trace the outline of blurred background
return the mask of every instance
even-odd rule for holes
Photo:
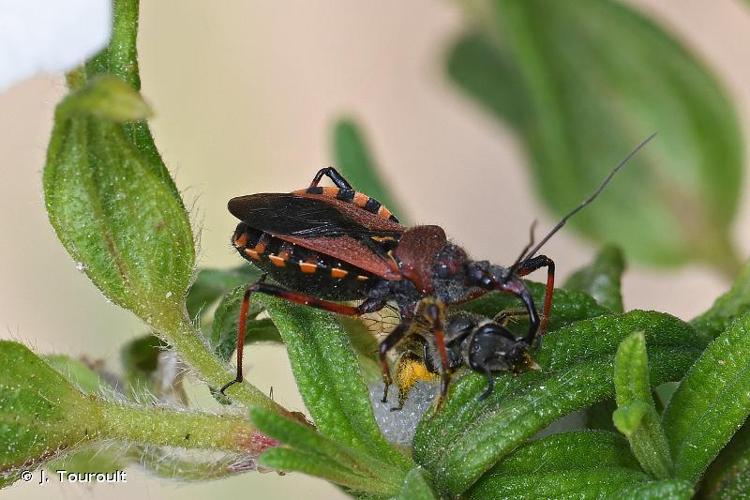
[[[560,213],[572,207],[640,140],[655,130],[661,134],[638,161],[582,216],[578,229],[602,241],[625,238],[630,263],[622,284],[626,308],[658,309],[688,319],[707,308],[729,285],[738,262],[750,254],[750,194],[741,176],[750,112],[750,4],[737,0],[631,0],[623,4],[653,21],[680,45],[664,42],[650,27],[628,40],[628,22],[601,21],[597,10],[567,13],[546,27],[543,19],[508,13],[511,24],[492,23],[481,2],[448,2],[444,0],[288,2],[180,0],[164,1],[142,0],[139,46],[143,92],[157,113],[151,125],[159,148],[187,202],[200,237],[200,267],[231,267],[241,262],[227,242],[236,222],[226,210],[226,201],[236,195],[266,191],[282,192],[306,186],[319,167],[332,164],[332,127],[340,117],[351,117],[362,127],[386,183],[411,222],[439,224],[474,257],[510,264],[526,240],[529,223],[538,218],[541,232],[552,226]],[[0,244],[0,337],[20,340],[42,353],[85,354],[117,370],[120,345],[145,331],[137,318],[109,304],[76,267],[57,240],[44,211],[40,180],[54,107],[66,91],[61,74],[27,80],[0,94],[1,239]],[[325,482],[298,475],[248,474],[228,480],[184,485],[154,478],[132,469],[127,485],[94,486],[18,484],[3,492],[6,498],[38,498],[52,494],[64,498],[199,498],[215,496],[334,498],[343,494]],[[488,98],[494,111],[477,102],[488,85],[455,59],[449,76],[446,61],[470,26],[476,27],[485,41],[505,35],[509,54],[535,60],[531,65],[513,68],[503,85],[531,76],[531,90],[542,96],[525,97],[537,110],[537,123],[515,121],[529,103],[508,93]],[[276,399],[291,409],[302,409],[282,347],[254,346],[247,355],[247,375],[263,390],[273,385]],[[598,246],[567,227],[550,241],[544,252],[556,261],[560,280],[590,259]],[[575,22],[590,17],[593,41],[597,26],[612,38],[587,60],[575,57],[585,40],[570,36],[569,52],[551,52],[562,25],[576,32]],[[606,62],[607,91],[623,90],[610,101],[588,87],[603,74],[589,66]],[[672,80],[639,77],[660,57]],[[624,121],[583,126],[588,114],[603,110]],[[466,61],[483,50],[480,43],[467,46]],[[571,125],[565,133],[555,135],[555,127]],[[502,58],[478,65],[502,65]],[[509,29],[526,21],[527,29]],[[596,1],[569,3],[592,6]],[[663,51],[648,49],[651,41]]]

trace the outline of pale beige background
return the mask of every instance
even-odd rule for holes
[[[329,163],[329,124],[342,113],[354,113],[366,127],[384,174],[414,221],[439,223],[474,255],[506,263],[514,258],[534,216],[547,227],[554,222],[533,196],[515,137],[454,91],[443,77],[439,60],[450,39],[460,31],[462,17],[454,3],[443,0],[383,1],[270,1],[142,0],[141,57],[144,92],[159,114],[152,123],[157,142],[192,210],[193,221],[202,231],[200,265],[229,267],[240,262],[227,243],[235,222],[224,208],[228,197],[258,191],[284,191],[306,185],[316,168]],[[64,91],[61,77],[38,77],[0,95],[0,283],[0,336],[24,341],[42,352],[84,353],[105,359],[110,367],[117,368],[119,344],[143,331],[136,319],[108,304],[77,270],[52,233],[43,208],[40,180],[53,107]],[[631,2],[659,19],[692,46],[719,74],[736,103],[744,125],[750,122],[750,7],[737,0],[640,0]],[[227,481],[187,485],[151,478],[132,469],[127,486],[16,485],[2,494],[7,498],[171,498],[337,497],[341,493],[324,482],[295,475],[250,474]],[[707,270],[695,267],[666,273],[632,267],[624,280],[626,306],[662,309],[687,318],[706,308],[727,285]],[[294,408],[302,406],[291,381],[284,353],[274,348],[254,348],[249,354],[248,374],[263,389],[273,384],[277,399]],[[555,257],[561,277],[590,258],[592,248],[564,232],[550,242],[547,253]],[[750,254],[750,194],[746,191],[735,230],[743,254]],[[494,193],[502,185],[507,209],[498,211]]]

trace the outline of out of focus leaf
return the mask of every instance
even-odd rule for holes
[[[666,314],[635,311],[622,315],[608,315],[578,322],[551,333],[543,339],[541,350],[534,356],[543,369],[518,375],[496,376],[494,393],[480,402],[477,397],[485,390],[484,377],[469,373],[453,385],[446,402],[439,412],[422,419],[414,440],[414,454],[416,461],[427,469],[440,487],[454,494],[461,493],[496,463],[524,441],[562,416],[613,396],[612,369],[614,354],[620,342],[633,331],[645,331],[651,362],[651,384],[679,379],[702,349],[702,342],[696,341],[693,329],[687,324]]]
[[[663,415],[663,424],[672,452],[675,476],[685,480],[695,482],[728,442],[750,413],[750,334],[750,314],[744,314],[735,320],[728,329],[713,341],[690,369],[673,395]]]
[[[588,265],[578,270],[569,276],[565,284],[565,288],[571,290],[578,290],[588,293],[601,305],[614,312],[624,312],[621,290],[621,279],[625,266],[624,256],[619,248],[612,245],[606,245],[600,249],[593,261]]]
[[[99,395],[104,391],[111,391],[112,387],[108,384],[92,369],[83,362],[64,355],[50,355],[43,358],[46,363],[51,366],[82,392],[88,394]]]
[[[692,260],[707,262],[729,274],[737,268],[737,258],[728,233],[737,209],[742,168],[742,143],[736,114],[722,87],[707,68],[667,32],[627,6],[610,0],[585,0],[566,3],[554,0],[487,0],[479,1],[478,32],[465,36],[452,51],[448,64],[451,75],[466,92],[516,128],[528,150],[537,187],[544,200],[558,216],[570,210],[593,191],[614,165],[653,131],[660,135],[617,176],[592,209],[581,212],[569,223],[591,239],[615,242],[636,260],[664,266],[675,266]]]
[[[385,184],[378,173],[378,168],[367,144],[363,133],[353,120],[343,119],[335,124],[333,136],[333,149],[336,166],[342,174],[356,190],[363,192],[379,201],[390,210],[401,222],[405,221],[404,213],[391,195]]]
[[[209,345],[215,354],[224,360],[228,360],[236,348],[240,308],[246,286],[242,285],[233,290],[223,297],[214,315],[211,331],[208,337]],[[282,342],[278,331],[270,319],[255,319],[263,309],[252,299],[246,326],[245,344],[268,341],[275,342]]]

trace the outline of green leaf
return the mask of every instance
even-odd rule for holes
[[[63,376],[24,346],[16,342],[0,341],[0,444],[0,476],[10,481],[21,468],[31,469],[36,465],[50,459],[71,448],[88,440],[96,432],[98,421],[92,403],[73,387]]]
[[[742,427],[732,438],[728,445],[724,447],[715,460],[711,463],[703,477],[698,498],[724,499],[745,498],[750,497],[750,423],[746,422]]]
[[[524,83],[519,74],[519,69],[505,47],[492,41],[489,35],[478,32],[473,32],[462,36],[450,50],[447,59],[447,73],[459,86],[499,119],[506,121],[516,128],[523,129],[532,113],[531,107]]]
[[[419,425],[414,441],[414,454],[416,461],[430,471],[440,487],[456,494],[462,492],[502,458],[533,435],[564,415],[612,397],[614,393],[612,374],[614,354],[620,342],[634,330],[644,331],[648,342],[652,385],[678,379],[702,350],[702,346],[691,327],[678,319],[663,313],[635,311],[622,315],[607,315],[575,323],[545,336],[536,359],[543,369],[518,375],[503,374],[496,377],[494,393],[481,402],[477,398],[485,389],[484,377],[474,374],[466,375],[451,387],[446,403],[437,414],[426,417]]]
[[[648,481],[648,476],[638,469],[638,464],[622,438],[614,433],[598,431],[576,431],[557,434],[523,445],[489,471],[468,493],[469,498],[545,497],[550,498],[578,495],[583,498],[599,496],[616,491],[624,485]]]
[[[182,309],[182,302],[190,282],[194,258],[193,239],[189,221],[181,202],[172,195],[170,186],[159,178],[126,135],[121,126],[95,117],[56,118],[44,174],[45,199],[50,220],[60,239],[77,264],[112,301],[134,312],[150,324],[162,324]]]
[[[630,258],[670,267],[690,261],[704,261],[730,274],[737,266],[737,255],[730,241],[729,228],[737,210],[741,183],[743,148],[736,113],[720,84],[706,67],[664,30],[620,2],[595,0],[561,2],[554,0],[486,0],[476,20],[484,38],[465,38],[452,52],[449,67],[458,82],[471,96],[516,127],[528,151],[536,184],[543,199],[558,216],[567,212],[584,200],[620,160],[650,133],[657,131],[661,134],[623,170],[591,209],[583,212],[570,221],[571,226],[595,241],[611,241],[622,247]],[[473,43],[471,52],[466,49],[467,39]]]
[[[656,410],[650,386],[648,361],[645,338],[643,332],[636,332],[624,339],[620,344],[615,355],[614,372],[615,391],[618,408],[613,415],[615,425],[628,439],[634,454],[638,459],[644,470],[660,480],[671,477],[672,463],[668,444],[660,422],[660,417]]]
[[[284,471],[297,471],[327,479],[358,491],[391,495],[395,493],[404,479],[406,471],[378,459],[367,452],[349,447],[335,441],[296,421],[282,417],[266,410],[252,409],[251,414],[252,421],[260,430],[290,446],[292,448],[278,448],[269,450],[260,457],[260,464]]]
[[[628,448],[627,442],[617,435],[609,432],[595,431],[577,431],[553,435],[522,446],[497,465],[479,481],[468,493],[468,498],[569,498],[598,498],[613,496],[629,498],[689,498],[692,491],[689,484],[663,481],[654,482],[638,468],[638,463]]]
[[[608,314],[610,312],[598,303],[590,296],[583,292],[559,289],[554,289],[552,313],[549,322],[548,332],[551,332],[578,321]],[[517,298],[501,293],[490,293],[460,306],[461,308],[484,316],[491,317],[506,309],[519,308],[519,303]],[[529,289],[536,304],[543,304],[546,285],[537,282],[525,281],[526,285]]]
[[[278,299],[258,296],[257,301],[264,305],[277,327],[286,345],[293,372],[302,397],[316,425],[322,434],[348,447],[367,452],[387,463],[409,468],[410,461],[388,443],[382,435],[375,421],[367,387],[362,378],[356,355],[346,334],[335,315],[292,304]]]
[[[569,276],[565,284],[565,288],[571,290],[578,290],[588,293],[601,305],[614,312],[623,312],[623,302],[621,292],[621,279],[625,266],[624,256],[618,247],[611,245],[605,245],[600,250],[593,261],[588,265],[578,270]]]
[[[730,290],[720,296],[708,310],[691,321],[692,326],[708,339],[713,339],[726,330],[735,318],[750,311],[750,261],[748,261],[736,277]]]
[[[439,497],[434,492],[432,487],[426,477],[426,471],[420,467],[413,469],[407,474],[402,488],[399,494],[396,498],[399,500],[438,500]]]
[[[230,291],[238,286],[256,281],[260,276],[260,271],[253,266],[244,265],[233,269],[225,270],[209,268],[202,269],[198,272],[195,280],[192,284],[188,293],[186,301],[189,317],[194,318],[202,316],[209,307]]]
[[[378,173],[378,168],[367,144],[363,133],[353,120],[341,119],[335,125],[333,135],[333,149],[336,166],[342,174],[356,190],[363,192],[379,201],[390,210],[400,221],[405,222],[404,213],[395,201]]]
[[[688,372],[673,395],[663,415],[663,425],[671,448],[676,477],[695,482],[740,427],[750,413],[750,334],[750,314],[744,314],[735,320],[726,331],[710,344]]]

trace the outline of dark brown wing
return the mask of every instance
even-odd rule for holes
[[[400,224],[385,220],[351,205],[339,202],[330,198],[306,196],[290,193],[262,193],[232,198],[228,204],[229,211],[236,217],[254,228],[279,236],[287,235],[305,238],[319,237],[348,236],[355,238],[376,236],[381,237],[398,237],[404,229]]]
[[[329,198],[305,196],[289,193],[262,193],[230,199],[228,206],[230,212],[251,227],[268,233],[275,237],[348,263],[382,278],[393,280],[401,279],[398,267],[386,251],[380,251],[378,242],[372,237],[398,240],[405,228],[394,222],[380,218],[353,205]]]

